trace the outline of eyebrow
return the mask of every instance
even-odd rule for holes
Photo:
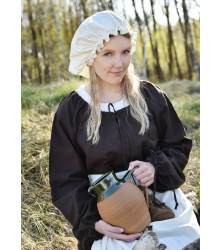
[[[115,50],[105,49],[106,50],[102,51],[104,53],[108,51],[109,52],[113,52]],[[126,50],[131,49],[131,47],[129,47],[125,49],[122,51]]]

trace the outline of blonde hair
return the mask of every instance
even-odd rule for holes
[[[146,130],[148,129],[149,125],[148,113],[149,113],[147,105],[145,100],[140,90],[140,79],[136,73],[134,67],[131,62],[127,71],[122,81],[122,89],[125,96],[130,105],[130,112],[133,117],[142,125],[140,129],[139,134],[143,135]],[[101,124],[102,115],[101,112],[100,105],[99,90],[98,92],[99,86],[99,78],[96,73],[93,67],[91,66],[89,67],[90,73],[90,81],[91,91],[90,96],[91,94],[90,113],[88,118],[87,127],[87,140],[92,140],[92,144],[97,144],[100,138],[99,135],[99,128]]]

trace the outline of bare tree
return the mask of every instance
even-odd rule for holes
[[[189,22],[188,11],[186,5],[185,0],[182,0],[182,4],[184,16],[186,30],[189,35],[190,41],[191,47],[190,45],[190,50],[192,62],[194,70],[197,76],[197,80],[200,80],[200,77],[199,66],[197,62],[197,59],[196,54],[194,48],[193,40],[190,26]]]
[[[54,21],[55,25],[58,35],[59,42],[61,46],[62,50],[66,65],[66,68],[68,68],[69,64],[67,54],[63,43],[61,37],[59,26],[57,22],[56,17],[53,6],[53,4],[52,0],[50,0],[50,3],[51,11]]]
[[[144,32],[143,37],[144,44],[143,45],[143,61],[142,66],[143,64],[142,73],[142,78],[145,80],[147,80],[147,71],[146,67],[147,57],[146,40],[146,37],[145,30],[142,32]]]
[[[145,24],[146,24],[149,36],[151,47],[153,54],[154,58],[156,59],[156,63],[155,67],[158,77],[160,81],[164,81],[164,78],[162,70],[160,64],[158,51],[157,46],[157,42],[155,38],[155,42],[153,45],[153,41],[151,33],[149,26],[148,17],[144,8],[143,0],[141,0],[143,13],[144,15]],[[155,23],[155,32],[156,30],[156,21]]]
[[[141,41],[143,48],[142,46],[143,58],[143,74],[140,75],[145,78],[147,77],[146,66],[147,61],[146,54],[147,56],[146,47],[146,43],[145,45],[146,39],[144,39],[143,30],[143,25],[142,25],[143,23],[137,11],[135,1],[133,0],[132,1],[135,12],[135,18],[138,24],[140,35]]]
[[[27,0],[28,6],[28,18],[30,26],[32,37],[32,53],[34,57],[35,61],[34,62],[35,68],[39,69],[38,70],[38,75],[39,83],[41,84],[42,82],[41,71],[39,59],[38,55],[37,38],[36,29],[35,31],[33,16],[30,0]]]
[[[102,0],[98,0],[98,11],[102,11],[106,9],[106,7]]]
[[[122,0],[123,4],[123,14],[125,18],[126,20],[127,18],[127,17],[125,9],[125,0]]]
[[[83,12],[84,19],[85,19],[89,16],[87,11],[86,4],[86,0],[80,0],[80,4],[82,8]]]
[[[179,22],[181,29],[184,39],[184,43],[185,51],[186,58],[188,70],[188,79],[192,80],[192,68],[190,62],[190,50],[188,44],[188,38],[186,30],[184,30],[184,27],[182,23],[178,8],[177,0],[174,0],[177,13],[178,14]]]
[[[198,33],[198,29],[197,25],[195,21],[192,22],[192,23],[195,36],[195,40],[196,46],[195,45],[196,49],[196,54],[198,59],[199,58],[198,49],[200,46],[198,38],[199,37]],[[199,60],[198,63],[199,65]]]
[[[109,0],[108,4],[108,8],[113,11],[114,11],[114,7],[113,2],[112,0]]]
[[[67,17],[67,11],[65,10],[65,6],[62,6],[62,9],[59,11],[62,11],[62,28],[63,32],[65,35],[64,34],[63,40],[64,44],[70,44],[70,43],[72,36],[70,34],[68,22]]]
[[[41,44],[41,51],[43,56],[44,70],[44,82],[48,83],[49,82],[50,82],[49,66],[49,62],[47,53],[45,47],[45,43],[42,32],[42,26],[40,22],[37,22],[38,33],[40,38]],[[37,5],[36,12],[38,18],[38,14],[40,11],[40,15],[44,15],[44,9],[43,9],[40,1],[39,0],[37,1]],[[39,21],[39,18],[38,19]]]
[[[76,17],[75,21],[76,19],[75,26],[75,30],[78,28],[82,20],[81,19],[80,11],[80,7],[77,1],[73,0],[73,9],[75,12]]]
[[[22,62],[21,60],[21,73],[25,80],[27,84],[31,84],[30,78],[29,77],[26,71]]]
[[[136,58],[133,53],[132,57],[134,64],[135,68],[140,76],[142,75],[142,71],[139,66],[137,62]]]
[[[159,34],[158,35],[160,43],[162,47],[162,52],[163,50],[165,60],[167,63],[168,65],[168,56],[165,44],[164,38],[161,31],[157,33]],[[163,28],[160,27],[163,32],[164,28],[162,27]]]
[[[167,18],[168,32],[168,45],[169,63],[169,68],[171,79],[173,76],[173,61],[172,48],[173,48],[175,56],[176,65],[178,70],[178,75],[179,79],[183,79],[180,67],[177,56],[177,54],[173,39],[173,34],[172,29],[170,24],[169,15],[169,0],[164,0],[165,14]]]
[[[154,11],[154,0],[150,0],[151,6],[151,12],[153,20],[154,33],[155,31],[156,33],[156,21]]]
[[[68,9],[68,13],[70,28],[70,32],[72,38],[74,34],[74,29],[73,14],[71,5],[69,5]]]
[[[142,44],[144,44],[142,30],[142,22],[141,18],[140,18],[138,13],[137,10],[135,2],[135,0],[132,0],[133,5],[135,13],[135,18],[138,24],[140,35]]]
[[[52,37],[49,37],[49,32],[50,28],[49,26],[49,30],[46,25],[42,19],[42,14],[41,9],[40,11],[38,7],[37,12],[37,16],[40,22],[41,26],[44,31],[44,33],[46,37],[45,41],[48,46],[47,47],[48,52],[49,50],[48,56],[50,60],[51,57],[54,67],[55,65],[55,71],[57,75],[57,80],[59,81],[61,80],[60,75],[60,71],[57,65],[57,63],[54,51],[55,51],[53,44]]]
[[[38,32],[40,37],[41,43],[41,48],[43,49],[41,49],[43,57],[44,65],[44,82],[48,83],[50,81],[49,70],[49,63],[45,49],[44,41],[42,33],[42,27],[38,25]]]

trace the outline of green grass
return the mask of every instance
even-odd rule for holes
[[[48,172],[48,164],[50,136],[53,117],[61,99],[69,92],[75,89],[84,82],[77,80],[70,82],[54,83],[49,85],[33,86],[23,85],[21,97],[22,113],[21,125],[22,135],[22,143],[21,147],[22,153],[21,171],[22,205],[21,209],[22,215],[22,223],[21,227],[22,237],[22,249],[77,249],[77,240],[73,237],[71,227],[60,211],[52,205],[51,200]],[[200,194],[199,176],[200,122],[199,116],[200,110],[199,83],[186,81],[173,81],[168,83],[158,84],[167,94],[171,100],[176,110],[186,129],[187,135],[193,140],[193,147],[188,164],[185,170],[186,178],[186,182],[181,188],[185,194],[191,193],[196,194],[189,197],[194,206],[199,200]]]
[[[54,109],[65,95],[78,87],[81,83],[85,83],[85,82],[77,80],[73,80],[72,82],[64,81],[61,83],[55,83],[48,85],[40,85],[34,86],[26,85],[22,85],[21,94],[21,100],[22,110],[29,110],[33,108],[39,108],[40,105],[45,105],[50,109]],[[39,111],[41,110],[40,108]]]

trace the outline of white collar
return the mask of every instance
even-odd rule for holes
[[[85,85],[81,85],[76,91],[79,96],[83,99],[89,104],[90,104],[91,100],[91,96],[86,91],[84,87],[85,87]],[[126,99],[125,96],[123,99],[117,102],[113,103],[113,105],[116,111],[117,111],[128,106],[129,106],[129,104]],[[101,103],[101,111],[105,112],[109,112],[108,105],[110,103]],[[114,112],[111,106],[109,111]]]

